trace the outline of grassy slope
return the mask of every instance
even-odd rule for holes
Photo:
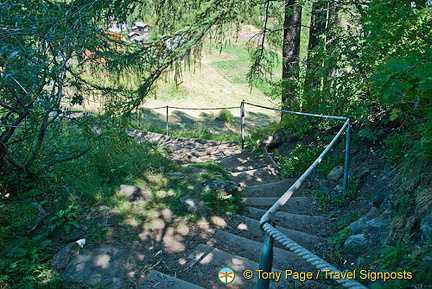
[[[149,108],[168,105],[172,106],[191,107],[216,107],[239,106],[242,100],[249,102],[267,106],[274,106],[261,91],[256,88],[251,88],[247,82],[245,76],[249,67],[248,53],[246,49],[241,47],[228,47],[221,52],[209,47],[205,47],[202,59],[189,69],[184,70],[178,88],[174,81],[174,73],[169,73],[165,79],[158,82],[155,97],[147,100],[145,107]]]

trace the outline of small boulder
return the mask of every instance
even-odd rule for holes
[[[77,255],[78,255],[80,248],[79,244],[76,242],[71,242],[64,247],[56,254],[54,256],[51,262],[51,265],[54,270],[60,270],[64,269],[71,259]]]
[[[125,249],[115,247],[111,245],[103,245],[97,248],[81,250],[78,255],[74,256],[67,265],[63,274],[63,279],[67,284],[75,282],[82,283],[100,288],[114,289],[119,288],[125,288],[126,286],[125,282],[126,268],[125,264],[127,259]]]
[[[364,234],[359,234],[351,236],[345,241],[344,245],[344,248],[348,250],[354,250],[356,251],[364,249],[367,247],[368,247],[372,244],[371,243],[370,241],[366,239]]]
[[[148,190],[142,189],[136,186],[126,185],[120,185],[120,190],[118,194],[121,196],[125,196],[129,202],[134,203],[144,203],[150,201],[151,201],[152,197],[150,192]]]
[[[216,192],[220,194],[224,194],[228,195],[237,192],[239,185],[239,184],[232,181],[220,180],[215,180],[213,181],[205,184],[204,186],[204,190],[207,191]]]
[[[357,234],[364,231],[369,225],[370,220],[371,220],[377,217],[381,214],[381,211],[374,207],[367,213],[357,220],[353,222],[348,226],[348,230],[354,234]]]
[[[348,226],[348,230],[354,234],[360,235],[364,238],[369,242],[369,246],[379,249],[386,244],[390,234],[391,222],[388,213],[382,213],[380,210],[373,207],[368,213]]]
[[[353,222],[348,226],[348,230],[354,234],[359,234],[357,233],[363,232],[363,231],[367,225],[367,219],[363,217]]]
[[[341,178],[344,172],[344,167],[340,165],[341,166],[337,166],[330,171],[327,176],[327,180],[331,181],[336,182]]]
[[[184,196],[180,198],[180,201],[183,206],[189,213],[196,214],[205,219],[208,215],[208,210],[204,203],[203,202],[189,196]]]
[[[322,192],[328,197],[330,198],[333,197],[333,194],[331,190],[329,189],[330,185],[328,181],[324,180],[319,182],[319,187]]]
[[[333,189],[333,193],[338,195],[343,193],[344,190],[342,185],[336,185]]]
[[[280,135],[276,133],[263,138],[260,142],[260,147],[267,148],[265,149],[269,152],[271,152],[279,146],[281,145],[282,141],[282,139]]]

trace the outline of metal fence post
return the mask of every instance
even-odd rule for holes
[[[346,135],[346,147],[345,160],[344,171],[343,190],[347,192],[348,186],[349,170],[350,160],[351,140],[351,131],[350,118],[348,118],[348,123]]]
[[[167,104],[166,109],[166,134],[168,137],[169,133],[169,107]]]
[[[244,148],[244,144],[245,134],[244,130],[245,126],[245,102],[246,101],[242,100],[240,108],[241,124],[241,143],[242,151]]]
[[[265,233],[263,245],[261,252],[260,257],[259,267],[260,272],[271,272],[272,268],[273,256],[273,239],[266,231]],[[265,278],[258,278],[257,283],[257,289],[268,289],[270,284],[270,280],[269,278],[263,279]]]

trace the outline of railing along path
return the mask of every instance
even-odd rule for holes
[[[350,118],[346,117],[315,114],[278,109],[250,103],[242,100],[240,107],[202,108],[189,108],[169,106],[156,107],[152,109],[166,109],[166,134],[169,135],[169,120],[168,116],[170,108],[182,110],[211,110],[234,109],[240,108],[242,149],[244,148],[245,130],[245,119],[246,113],[245,106],[247,105],[288,114],[300,115],[314,117],[339,120],[345,121],[341,128],[325,149],[303,174],[294,183],[264,214],[260,219],[261,227],[265,234],[259,265],[259,269],[265,272],[271,272],[272,268],[273,252],[273,242],[276,240],[287,248],[300,256],[324,273],[334,273],[343,276],[342,272],[289,238],[274,227],[274,222],[273,218],[276,212],[280,210],[323,159],[330,150],[336,143],[344,131],[346,131],[346,142],[344,172],[343,187],[344,192],[348,189],[349,164],[350,160],[351,137]],[[359,289],[368,288],[355,280],[342,278],[334,280],[346,288]],[[257,289],[265,289],[269,288],[270,280],[261,278],[257,284]]]

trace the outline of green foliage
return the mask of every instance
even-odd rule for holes
[[[199,168],[203,168],[218,174],[224,179],[228,179],[229,177],[229,173],[219,164],[213,161],[209,162],[197,163],[190,165],[193,167]]]
[[[13,284],[15,288],[37,288],[52,279],[53,274],[47,261],[50,256],[47,251],[47,247],[50,243],[50,241],[44,239],[44,236],[41,235],[33,237],[23,237],[12,240],[8,247],[8,252],[0,258],[0,284]]]
[[[64,230],[65,233],[70,233],[72,227],[78,228],[79,230],[80,226],[80,225],[78,221],[79,217],[79,214],[76,207],[73,205],[68,205],[65,210],[61,209],[51,217],[49,221],[49,228],[51,231],[55,231]]]
[[[304,89],[299,100],[300,106],[308,111],[337,115],[350,115],[360,123],[359,137],[374,144],[378,144],[385,140],[390,128],[401,128],[397,133],[409,133],[414,139],[406,138],[402,147],[419,147],[425,159],[430,159],[430,144],[428,136],[431,129],[429,113],[431,89],[431,28],[431,7],[419,4],[416,8],[411,8],[408,2],[402,5],[397,1],[382,1],[376,0],[365,6],[359,5],[355,7],[341,5],[342,16],[348,18],[350,24],[346,27],[331,27],[321,37],[323,41],[310,52],[307,61],[307,70],[304,80]]]
[[[342,247],[345,242],[349,237],[353,235],[348,229],[348,227],[345,227],[345,228],[339,231],[338,232],[335,236],[329,238],[333,244],[334,244],[336,249],[338,249]]]
[[[72,69],[71,62],[79,63],[83,60],[78,57],[88,48],[104,44],[100,37],[100,29],[96,28],[96,23],[103,16],[99,13],[100,3],[79,3],[75,2],[70,5],[63,3],[50,3],[30,1],[2,1],[1,8],[0,25],[3,29],[0,33],[0,52],[1,68],[0,73],[1,115],[0,138],[2,146],[2,157],[6,160],[16,169],[38,173],[53,163],[61,161],[65,156],[61,157],[51,152],[46,153],[46,148],[57,141],[53,136],[57,130],[51,128],[58,118],[60,113],[65,110],[62,106],[76,100],[80,98],[71,92],[70,99],[65,96],[65,86],[76,87],[80,85],[80,81],[76,79],[72,80],[69,73]]]
[[[202,198],[204,202],[213,212],[218,214],[223,213],[239,213],[243,206],[241,195],[238,191],[232,194],[220,194],[213,192],[203,192],[200,197]]]
[[[81,141],[90,143],[91,149],[84,157],[55,167],[59,172],[63,172],[62,182],[72,182],[75,186],[76,192],[87,200],[102,200],[109,201],[109,197],[113,194],[114,188],[120,183],[133,183],[137,179],[142,179],[146,182],[150,182],[149,178],[153,175],[164,173],[168,173],[178,167],[175,163],[167,158],[167,152],[159,147],[145,142],[140,143],[126,134],[127,122],[112,119],[104,117],[86,119],[82,125],[87,132]]]
[[[317,189],[315,189],[311,191],[311,193],[321,208],[326,209],[328,208],[331,202],[330,198],[322,191]]]
[[[431,240],[429,240],[428,245],[423,247],[414,246],[409,240],[398,240],[394,245],[387,245],[380,251],[381,257],[376,262],[380,267],[381,270],[397,272],[411,272],[412,276],[412,279],[406,280],[388,280],[382,288],[411,288],[416,285],[420,286],[432,283],[432,273],[430,265],[430,257],[432,259]]]
[[[301,174],[312,164],[322,151],[322,147],[309,147],[302,143],[298,143],[294,149],[290,151],[288,155],[283,157],[278,151],[273,152],[273,157],[280,167],[284,176],[289,177],[298,176]]]
[[[228,123],[232,124],[234,120],[234,117],[232,113],[228,110],[224,109],[225,110],[221,110],[217,118],[218,119],[226,123]]]
[[[95,240],[103,238],[109,232],[93,223],[82,217],[89,207],[99,204],[108,205],[114,207],[120,204],[121,200],[115,196],[119,184],[126,183],[133,184],[139,180],[145,183],[145,187],[151,190],[166,189],[167,183],[157,174],[166,173],[178,169],[178,165],[166,158],[166,152],[148,143],[139,143],[125,134],[125,123],[104,117],[90,117],[78,120],[80,129],[76,122],[65,122],[58,134],[59,139],[74,139],[77,146],[91,146],[91,150],[80,158],[56,164],[46,173],[34,178],[30,181],[25,179],[2,186],[2,193],[0,198],[0,283],[17,288],[37,288],[53,286],[58,283],[57,276],[50,270],[50,260],[52,256],[52,248],[48,250],[48,244],[58,241],[57,236],[71,233],[74,229],[81,228],[84,222],[88,228],[87,237]],[[42,214],[32,205],[28,205],[27,197],[38,201],[48,214]],[[2,185],[11,175],[2,175]],[[21,195],[13,192],[18,191],[27,193]],[[217,167],[209,164],[210,167]]]
[[[189,129],[173,130],[171,135],[177,137],[183,137],[196,138],[212,140],[229,141],[239,141],[239,136],[238,132],[234,132],[229,130],[219,131],[214,130],[210,129],[207,125],[198,125],[193,128],[195,129]]]
[[[361,182],[361,178],[356,176],[349,180],[348,190],[335,193],[335,195],[331,197],[327,196],[323,191],[316,189],[311,191],[314,198],[322,208],[326,209],[330,207],[333,209],[339,207],[343,207],[349,204],[351,201],[356,199],[358,190],[360,186]]]
[[[255,126],[250,129],[249,134],[250,132],[249,138],[245,138],[245,146],[250,146],[255,150],[259,148],[260,142],[262,139],[270,135],[275,132],[280,128],[280,124],[276,123],[277,122],[273,122],[268,125],[260,126]]]

